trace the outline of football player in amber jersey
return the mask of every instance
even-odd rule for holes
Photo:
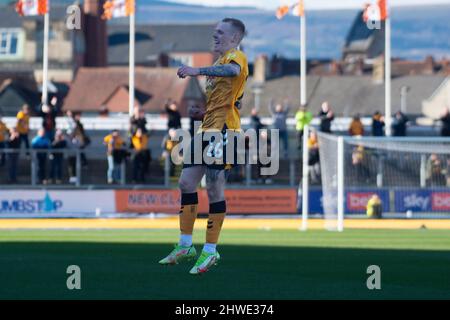
[[[212,131],[220,134],[222,139],[211,138],[202,144],[201,154],[207,148],[207,157],[228,159],[226,152],[227,131],[240,131],[240,105],[248,75],[248,66],[247,59],[244,53],[238,49],[245,34],[245,26],[241,21],[231,18],[227,18],[219,22],[215,29],[213,37],[214,43],[214,51],[220,56],[212,67],[194,68],[186,66],[181,67],[177,73],[180,78],[203,76],[207,76],[206,87],[207,104],[204,112],[197,108],[190,108],[190,115],[204,120],[197,134],[201,135]],[[160,261],[160,264],[176,264],[184,260],[190,260],[195,258],[197,254],[192,242],[193,227],[198,213],[198,203],[197,186],[205,174],[209,204],[209,214],[206,235],[206,242],[200,255],[190,273],[197,274],[206,272],[219,261],[220,257],[216,247],[226,212],[226,205],[224,193],[227,172],[233,164],[222,161],[210,163],[204,159],[199,163],[194,162],[194,139],[192,139],[190,161],[185,161],[179,182],[181,192],[180,229],[181,233],[179,242],[168,256]]]

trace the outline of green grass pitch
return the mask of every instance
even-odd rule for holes
[[[407,299],[425,298],[450,299],[450,231],[420,230],[347,230],[341,233],[323,231],[245,230],[224,230],[219,248],[222,258],[219,266],[202,276],[192,276],[187,273],[194,262],[170,267],[159,266],[156,262],[169,252],[177,238],[177,230],[1,230],[0,235],[0,299],[176,299],[180,300],[205,299]],[[81,269],[81,290],[68,290],[66,286],[67,277],[66,270],[68,265],[78,265]],[[381,269],[381,290],[368,290],[366,284],[368,276],[367,267],[371,265],[378,265]],[[197,232],[194,239],[199,252],[204,238],[204,232]]]

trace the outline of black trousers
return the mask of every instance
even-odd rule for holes
[[[144,150],[144,151],[137,152],[134,156],[133,161],[133,180],[139,182],[145,182],[145,178],[148,170],[148,165],[149,159],[148,152]]]
[[[45,153],[37,153],[37,171],[39,182],[43,182],[47,177],[47,172],[46,168],[47,162],[47,154]]]
[[[50,177],[52,179],[62,180],[63,172],[63,159],[62,155],[55,155],[53,159],[51,160]]]

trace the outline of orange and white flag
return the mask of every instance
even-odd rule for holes
[[[16,4],[16,10],[20,16],[29,16],[44,15],[49,12],[48,11],[49,4],[49,0],[18,0]]]
[[[109,0],[107,1],[106,1],[103,7],[104,8],[104,12],[102,16],[103,19],[107,19],[108,20],[114,18],[127,17],[135,13],[135,0]]]
[[[376,4],[366,4],[365,7],[363,14],[363,19],[365,22],[370,21],[381,21],[386,20],[387,16],[388,16],[386,4],[386,0],[378,0]]]
[[[387,7],[387,0],[378,0],[378,5],[380,12],[380,19],[382,20],[386,20],[388,16]]]
[[[286,14],[288,14],[290,9],[289,6],[285,5],[277,8],[276,15],[277,19],[281,20]]]
[[[300,0],[298,4],[294,5],[294,6],[292,11],[294,16],[298,16],[303,17],[304,15],[304,1],[302,0]]]
[[[303,17],[304,15],[304,2],[305,1],[301,0],[295,4],[290,6],[286,5],[281,6],[277,8],[276,15],[277,19],[281,20],[285,16],[291,11],[294,16],[298,16]]]

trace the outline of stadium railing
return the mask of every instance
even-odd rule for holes
[[[107,183],[106,175],[107,171],[107,159],[104,148],[97,148],[89,147],[85,149],[35,149],[31,148],[13,149],[5,148],[0,150],[0,156],[5,155],[5,164],[0,170],[0,188],[23,187],[27,186],[34,187],[42,186],[38,178],[38,163],[37,154],[46,154],[46,177],[50,178],[51,160],[51,155],[58,154],[63,154],[63,178],[60,184],[46,185],[50,187],[103,188]],[[261,187],[295,187],[300,180],[301,162],[297,154],[281,160],[279,173],[273,176],[260,177],[257,172],[259,168],[255,165],[246,164],[236,166],[230,173],[229,186],[237,185],[244,188]],[[170,188],[176,187],[177,178],[182,166],[176,166],[174,174],[170,157],[153,159],[146,183],[135,183],[130,179],[133,163],[129,159],[121,162],[120,169],[120,181],[108,187],[117,188],[128,187],[132,184],[133,188],[158,187]],[[13,184],[8,181],[10,166],[10,154],[17,154],[16,160],[18,182]],[[69,182],[68,170],[70,157],[75,163],[75,181]],[[83,168],[82,153],[86,156],[89,164],[87,168]],[[134,149],[127,149],[128,153],[132,156]]]

